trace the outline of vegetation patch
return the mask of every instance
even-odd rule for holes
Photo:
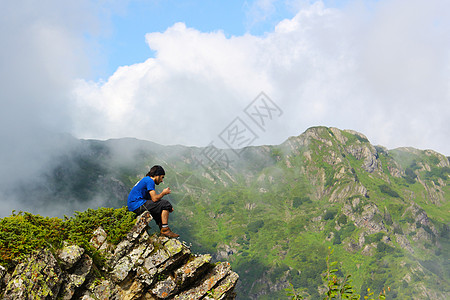
[[[450,167],[445,167],[439,168],[435,167],[431,167],[431,171],[427,171],[425,174],[425,178],[429,180],[433,180],[433,181],[438,178],[441,178],[442,180],[446,180],[449,178],[450,172]]]
[[[248,231],[255,233],[259,231],[258,230],[264,226],[264,221],[262,220],[255,220],[257,221],[252,221],[247,227]]]
[[[329,211],[328,209],[324,215],[324,220],[329,220],[334,219],[335,215],[336,217],[337,211],[333,209],[329,209]]]
[[[389,186],[390,185],[382,184],[384,185],[379,185],[379,188],[381,192],[395,198],[400,198],[400,195]]]
[[[13,213],[11,216],[0,219],[0,264],[8,268],[12,267],[19,263],[33,251],[45,247],[55,250],[61,248],[64,241],[78,245],[88,251],[94,258],[98,256],[94,249],[90,245],[89,241],[92,237],[92,233],[100,226],[106,231],[108,241],[113,244],[119,243],[126,235],[135,224],[135,217],[134,213],[128,211],[126,207],[118,209],[109,208],[89,209],[84,212],[76,212],[74,216],[69,218],[66,215],[64,219],[44,217],[26,212]]]
[[[382,232],[377,232],[379,233],[372,234],[365,237],[365,242],[366,244],[370,244],[376,242],[374,243],[381,241],[382,237],[383,239],[384,233]]]
[[[306,203],[312,203],[311,199],[309,198],[311,197],[294,197],[293,200],[293,208],[297,208],[303,204]]]

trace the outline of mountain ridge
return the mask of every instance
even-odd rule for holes
[[[312,299],[319,297],[320,273],[324,271],[324,260],[329,246],[333,247],[343,266],[342,271],[351,273],[357,287],[364,291],[368,283],[374,291],[390,285],[392,298],[445,299],[449,294],[448,236],[450,191],[449,186],[450,165],[447,157],[435,151],[401,147],[389,150],[382,146],[373,146],[365,135],[352,130],[342,130],[332,127],[319,126],[310,128],[298,136],[290,137],[280,145],[251,146],[239,151],[209,147],[164,146],[153,143],[134,143],[129,140],[85,141],[81,150],[66,154],[59,165],[60,172],[47,173],[46,184],[51,191],[57,191],[59,198],[70,199],[69,203],[89,204],[88,197],[104,199],[102,206],[123,207],[129,188],[142,177],[153,164],[162,164],[166,170],[166,183],[173,191],[169,198],[176,210],[172,219],[174,230],[181,233],[197,252],[214,253],[214,259],[227,259],[241,276],[237,288],[238,298],[247,299],[282,297],[284,288],[291,282],[296,287],[304,287]],[[58,198],[46,192],[47,199]]]

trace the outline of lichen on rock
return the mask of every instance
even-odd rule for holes
[[[136,224],[124,240],[115,247],[102,247],[106,242],[105,232],[100,228],[95,231],[90,243],[94,248],[102,252],[106,259],[103,266],[97,266],[86,250],[78,246],[65,244],[63,248],[56,253],[52,253],[49,249],[42,249],[36,252],[24,263],[17,265],[12,275],[8,275],[6,268],[0,268],[0,280],[8,285],[0,285],[0,295],[5,299],[17,300],[24,299],[164,299],[172,298],[193,299],[207,295],[216,295],[211,299],[233,299],[235,295],[233,291],[239,277],[236,273],[231,270],[229,263],[224,262],[214,266],[210,261],[211,255],[193,255],[188,247],[176,239],[170,239],[156,235],[149,236],[146,229],[152,219],[149,212],[145,212],[136,219]]]

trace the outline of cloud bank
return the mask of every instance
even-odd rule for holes
[[[24,207],[23,199],[16,198],[15,189],[28,189],[39,180],[43,171],[47,170],[55,156],[70,147],[70,140],[59,133],[73,133],[74,118],[73,114],[72,91],[74,87],[74,79],[89,75],[93,58],[90,50],[95,49],[95,45],[88,42],[84,39],[85,34],[95,35],[101,34],[100,23],[105,24],[99,18],[104,7],[99,7],[96,3],[86,0],[70,2],[50,1],[18,0],[18,1],[0,1],[0,136],[0,216],[11,213],[12,209],[24,209],[29,211],[37,208],[33,206]],[[34,196],[31,192],[26,198],[31,201]]]
[[[450,110],[449,79],[450,72],[448,23],[450,11],[450,3],[443,1],[424,2],[391,0],[375,2],[361,1],[352,2],[341,9],[326,8],[321,1],[303,6],[293,18],[280,21],[273,31],[261,36],[245,35],[228,37],[222,32],[202,32],[178,22],[162,33],[148,33],[145,40],[156,55],[142,63],[121,67],[106,81],[97,82],[79,81],[73,95],[77,104],[74,133],[82,137],[103,138],[131,136],[166,144],[205,145],[216,139],[218,135],[262,90],[285,111],[282,118],[271,123],[267,131],[259,134],[258,144],[278,144],[291,135],[298,135],[310,126],[323,125],[357,130],[367,135],[371,142],[389,147],[408,146],[434,149],[448,155],[450,151],[448,139]]]

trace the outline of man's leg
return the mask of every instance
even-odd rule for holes
[[[163,235],[167,237],[174,238],[179,237],[179,235],[175,233],[172,232],[168,226],[169,212],[169,210],[162,210],[161,214],[162,226],[161,231],[161,235]]]
[[[162,224],[166,224],[167,226],[168,222],[169,216],[169,211],[167,210],[163,210],[161,214],[161,216]]]

